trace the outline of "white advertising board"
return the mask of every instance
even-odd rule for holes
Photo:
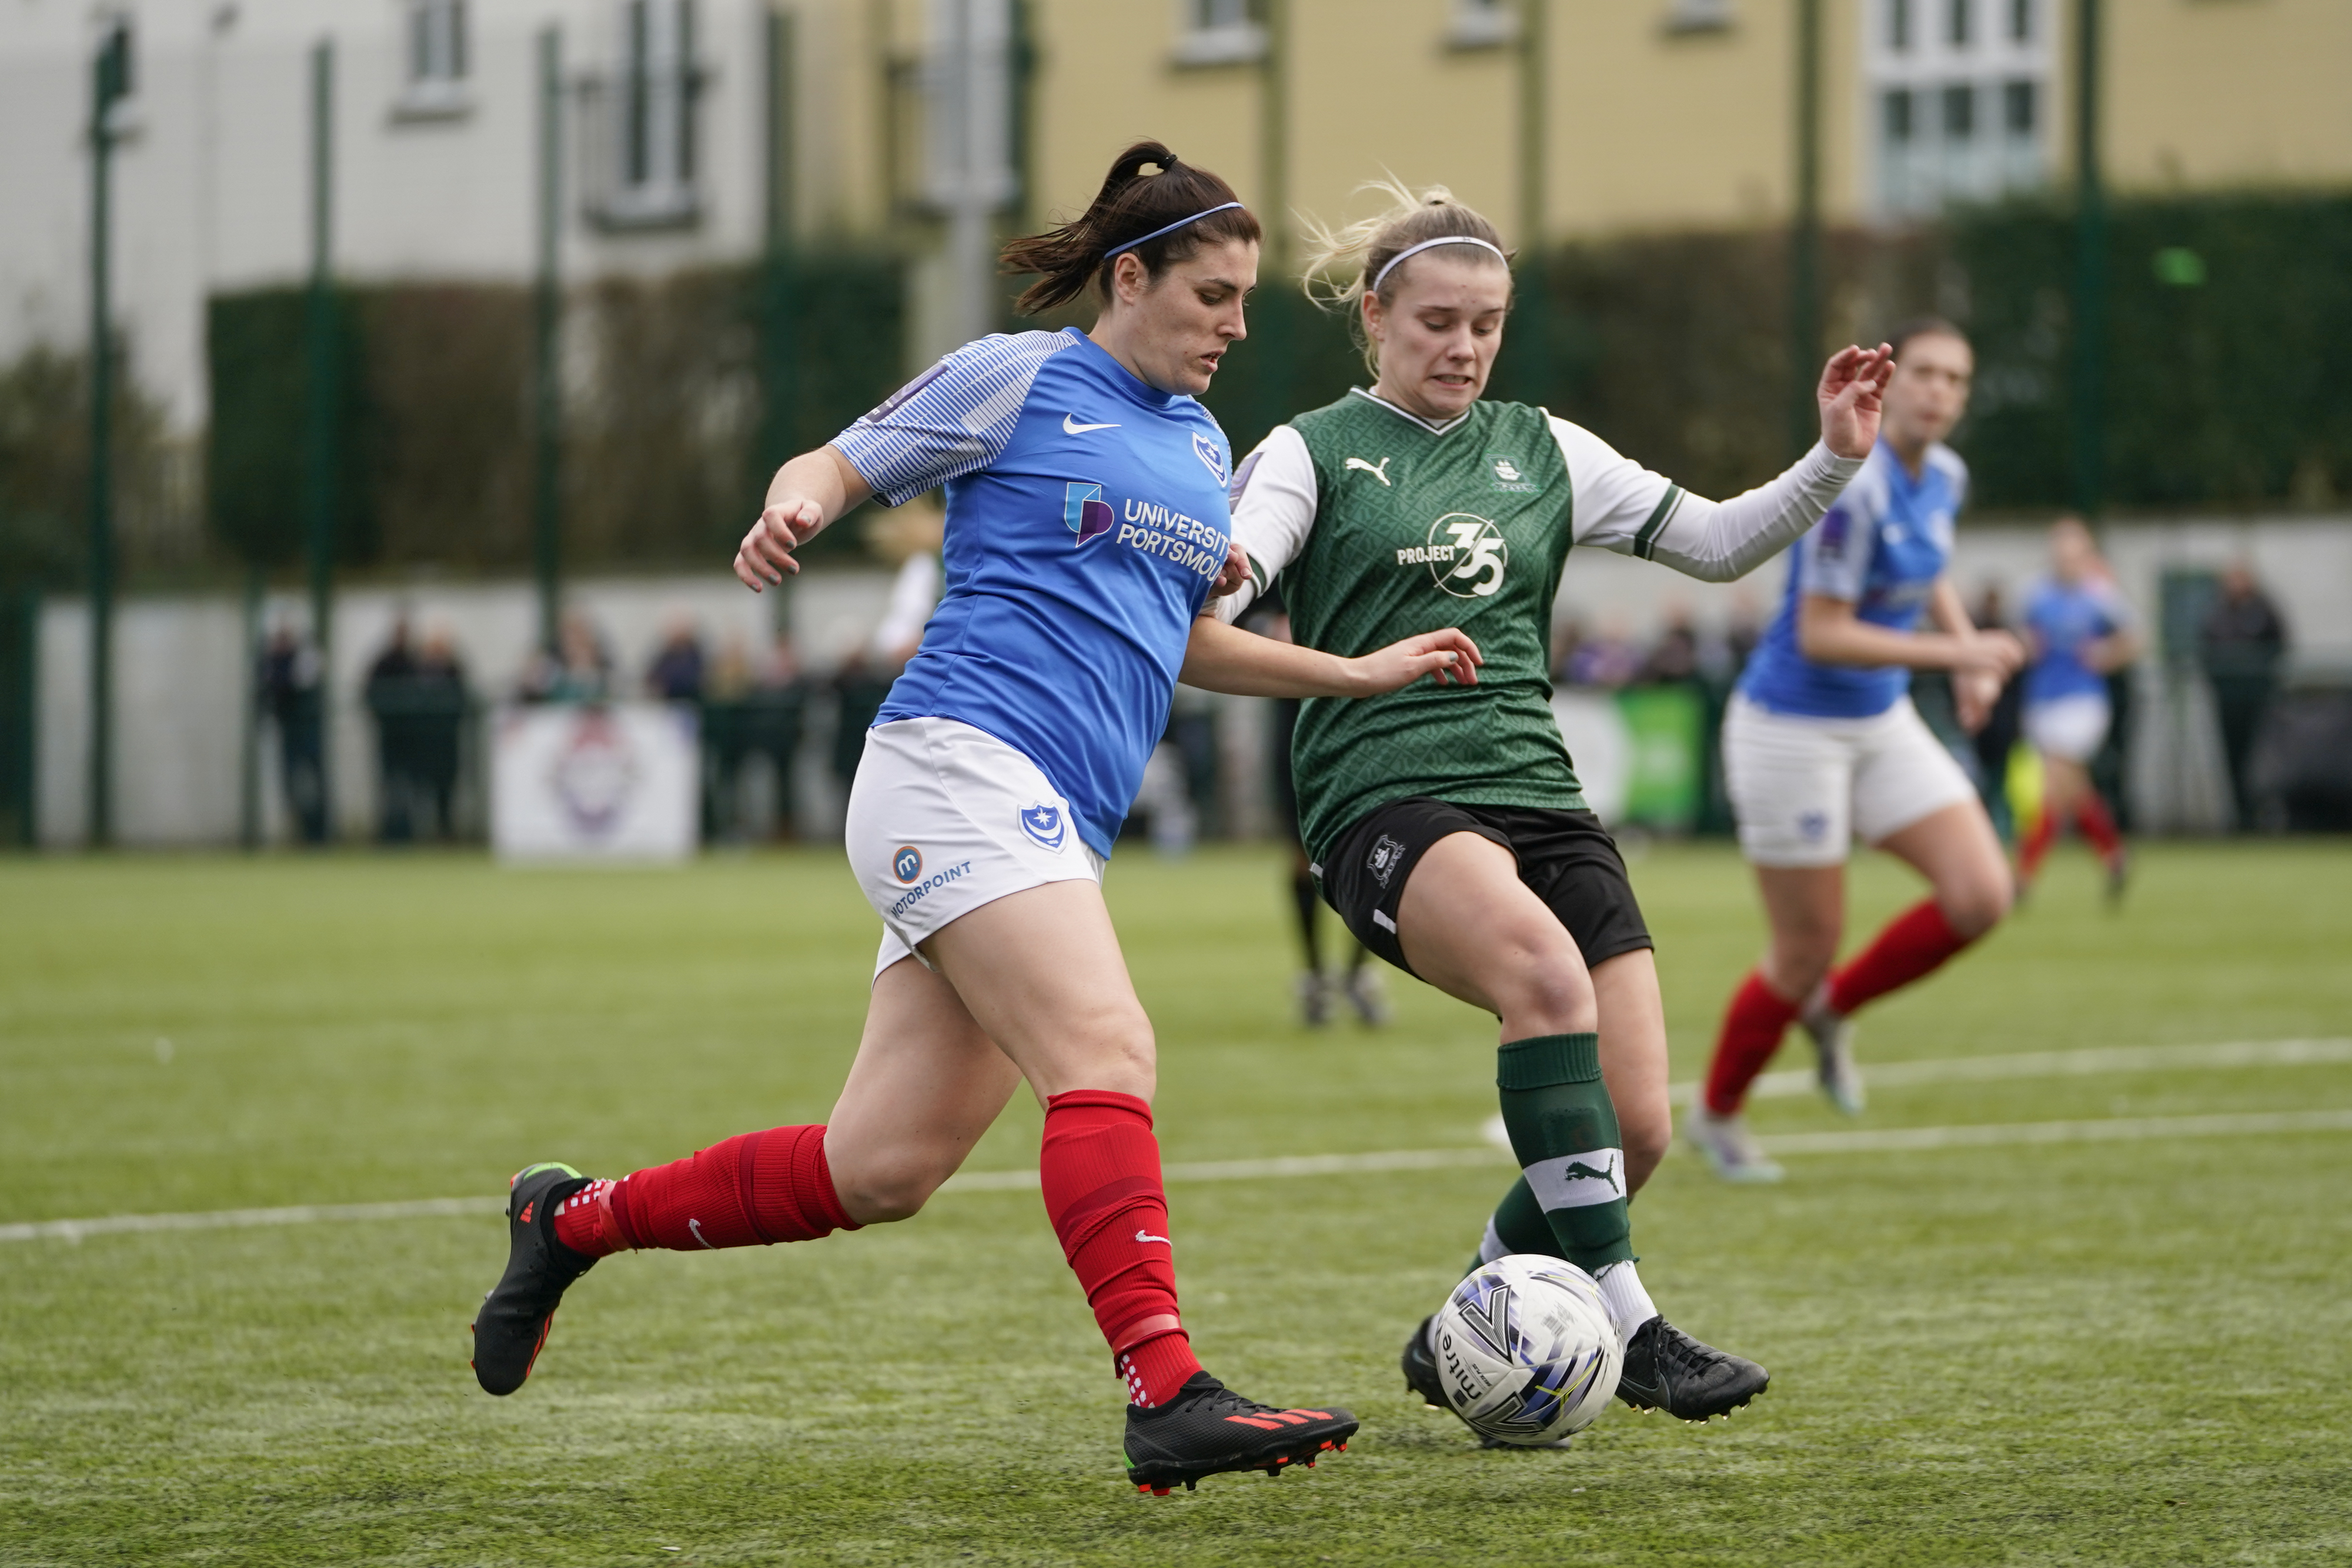
[[[491,830],[494,852],[500,859],[515,861],[683,861],[695,853],[698,827],[699,763],[697,716],[691,707],[629,702],[599,707],[562,705],[503,707],[492,726]]]

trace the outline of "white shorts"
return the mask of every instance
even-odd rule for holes
[[[1856,720],[1775,714],[1735,695],[1723,726],[1723,758],[1743,853],[1751,863],[1770,867],[1829,866],[1843,862],[1854,838],[1873,844],[1946,807],[1978,798],[1963,768],[1926,726],[1907,696],[1883,713]]]
[[[2026,705],[2021,711],[2021,728],[2032,748],[2049,757],[2079,764],[2088,763],[2104,744],[2111,720],[2110,702],[2103,694],[2084,693]]]
[[[869,730],[847,808],[844,836],[853,873],[886,926],[874,973],[919,953],[919,943],[959,916],[996,899],[1053,882],[1101,879],[1103,861],[1079,838],[1066,801],[1028,757],[978,728],[949,718],[896,720]]]

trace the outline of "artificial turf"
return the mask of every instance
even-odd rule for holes
[[[0,1560],[11,1563],[2311,1563],[2352,1560],[2351,1133],[2267,1136],[1795,1156],[1780,1188],[1726,1189],[1678,1150],[1634,1208],[1645,1279],[1671,1318],[1774,1369],[1771,1391],[1734,1420],[1696,1429],[1614,1408],[1569,1452],[1488,1453],[1401,1390],[1396,1346],[1453,1281],[1508,1165],[1178,1185],[1171,1190],[1187,1312],[1208,1365],[1260,1397],[1350,1404],[1363,1435],[1314,1472],[1220,1478],[1168,1500],[1139,1499],[1120,1479],[1118,1387],[1032,1191],[946,1193],[917,1220],[805,1247],[613,1259],[577,1286],[532,1383],[508,1401],[482,1396],[467,1370],[467,1319],[504,1256],[495,1217],[0,1242]],[[876,931],[837,857],[814,852],[709,862],[672,873],[520,872],[463,857],[0,862],[0,1221],[489,1194],[528,1159],[614,1175],[751,1127],[823,1118],[855,1041]],[[2352,1035],[2352,845],[2151,846],[2126,911],[2103,914],[2086,862],[2062,857],[2031,909],[1944,975],[1866,1015],[1864,1061]],[[1492,1022],[1395,976],[1398,1019],[1384,1032],[1295,1028],[1275,857],[1237,850],[1168,863],[1123,853],[1109,891],[1161,1047],[1160,1132],[1171,1162],[1476,1145],[1491,1105]],[[1880,1092],[1864,1125],[1882,1127],[2352,1108],[2352,1065],[2326,1063],[1953,1083]],[[1752,889],[1723,850],[1661,848],[1633,868],[1659,946],[1678,1079],[1698,1071],[1719,1004],[1759,945]],[[970,1168],[1033,1165],[1038,1113],[1019,1099]],[[1854,878],[1857,927],[1911,896],[1900,872],[1864,862]],[[1759,1103],[1765,1135],[1843,1124],[1809,1100]]]

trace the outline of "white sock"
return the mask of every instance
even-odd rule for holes
[[[1622,1342],[1629,1342],[1643,1323],[1661,1315],[1642,1283],[1633,1260],[1622,1260],[1604,1267],[1596,1279]]]

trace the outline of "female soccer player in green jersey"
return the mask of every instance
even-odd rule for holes
[[[1492,225],[1437,187],[1419,197],[1391,184],[1398,204],[1383,217],[1314,237],[1309,293],[1354,313],[1377,382],[1276,428],[1235,472],[1234,531],[1249,557],[1250,582],[1196,622],[1184,678],[1202,679],[1251,660],[1250,640],[1227,624],[1279,575],[1299,643],[1346,656],[1423,630],[1457,625],[1483,652],[1476,685],[1304,704],[1293,749],[1302,834],[1326,896],[1362,942],[1395,965],[1500,1018],[1497,1087],[1521,1176],[1487,1224],[1480,1257],[1537,1252],[1566,1258],[1597,1277],[1626,1348],[1621,1398],[1697,1421],[1744,1405],[1767,1385],[1763,1367],[1697,1343],[1659,1316],[1633,1263],[1627,1205],[1670,1144],[1666,1040],[1652,944],[1612,840],[1585,803],[1552,713],[1546,653],[1550,610],[1571,543],[1638,556],[1713,581],[1742,576],[1816,523],[1872,449],[1889,351],[1847,348],[1830,360],[1819,387],[1823,441],[1771,484],[1721,504],[1693,496],[1540,407],[1481,400],[1512,299],[1508,258]],[[1408,1384],[1442,1406],[1444,1372],[1418,1331],[1403,1354]]]

